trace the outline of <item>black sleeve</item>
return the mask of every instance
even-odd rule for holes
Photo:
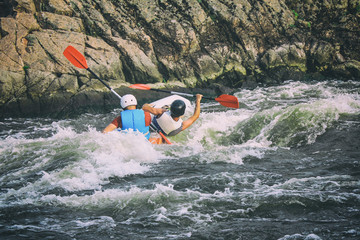
[[[169,136],[175,136],[176,135],[182,131],[182,124],[181,127],[177,128],[179,129],[174,130],[168,134],[166,135]]]

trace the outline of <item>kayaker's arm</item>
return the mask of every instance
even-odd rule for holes
[[[102,132],[103,133],[107,133],[112,131],[118,128],[121,128],[122,127],[121,118],[120,116],[116,117]]]
[[[112,131],[116,129],[117,128],[114,124],[110,123],[102,132],[103,133],[107,133]]]
[[[204,95],[198,94],[196,94],[196,104],[195,108],[194,113],[191,117],[184,121],[183,122],[182,126],[182,130],[184,130],[189,127],[199,118],[200,114],[200,103],[203,96]]]
[[[145,112],[148,112],[156,116],[161,115],[168,110],[161,108],[155,108],[153,107],[149,104],[144,104],[142,108]]]

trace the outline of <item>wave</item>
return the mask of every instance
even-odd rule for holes
[[[10,201],[14,198],[25,198],[30,195],[48,194],[50,192],[67,192],[100,189],[109,182],[110,177],[121,177],[133,174],[140,174],[150,170],[150,163],[157,163],[162,157],[161,152],[156,151],[153,147],[142,135],[130,134],[124,134],[116,132],[107,134],[103,134],[93,129],[80,133],[76,133],[71,127],[65,128],[59,127],[56,133],[52,136],[48,138],[44,138],[30,139],[9,137],[0,142],[1,155],[0,156],[0,165],[2,169],[0,176],[1,189],[8,192],[2,196],[2,201]]]
[[[360,102],[349,96],[338,96],[331,99],[325,100],[320,100],[309,103],[304,103],[282,108],[276,107],[256,113],[247,119],[238,123],[232,130],[229,135],[222,137],[221,143],[226,145],[233,144],[244,144],[250,141],[254,141],[260,143],[264,146],[291,147],[300,146],[314,143],[319,135],[321,135],[337,121],[342,114],[347,114],[358,113],[360,108]]]
[[[11,204],[15,199],[27,201],[32,198],[37,199],[42,196],[56,196],[71,199],[68,195],[89,191],[103,191],[113,178],[121,178],[132,175],[143,174],[151,170],[152,166],[166,159],[176,159],[176,161],[187,159],[192,162],[223,162],[242,165],[247,157],[262,158],[267,151],[282,147],[288,148],[312,144],[329,129],[338,123],[345,115],[359,115],[360,103],[359,86],[351,83],[353,87],[346,85],[341,87],[333,82],[309,84],[296,82],[291,82],[279,87],[259,88],[252,91],[242,90],[235,94],[246,107],[234,110],[227,109],[213,110],[210,106],[190,128],[177,136],[170,138],[174,145],[168,146],[152,146],[142,135],[117,133],[102,134],[99,130],[106,123],[111,121],[112,116],[84,114],[77,119],[61,120],[56,121],[47,119],[42,123],[33,124],[36,128],[27,128],[32,124],[30,119],[26,124],[26,130],[19,129],[10,133],[11,127],[5,128],[0,145],[0,166],[2,170],[0,174],[1,190],[0,203]],[[9,120],[17,126],[20,121]],[[40,136],[33,132],[42,132]]]
[[[341,117],[349,115],[358,115],[360,112],[360,100],[358,92],[359,87],[341,89],[333,82],[329,82],[310,84],[295,82],[290,82],[283,86],[268,88],[259,88],[252,91],[248,90],[243,90],[235,94],[245,107],[237,110],[229,110],[225,112],[211,112],[203,113],[201,118],[184,138],[179,140],[183,143],[188,142],[192,147],[212,149],[218,146],[235,146],[265,148],[278,147],[296,147],[311,144],[315,142],[318,136],[323,134],[337,123]],[[198,143],[202,143],[200,147]]]

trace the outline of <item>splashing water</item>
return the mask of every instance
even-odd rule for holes
[[[154,239],[357,239],[360,235],[360,224],[358,216],[360,211],[359,147],[360,121],[360,83],[331,81],[307,83],[289,81],[280,86],[238,91],[235,95],[239,100],[241,109],[228,109],[215,102],[203,102],[201,117],[187,130],[174,137],[169,137],[173,145],[152,146],[143,136],[116,132],[105,134],[99,133],[119,113],[118,108],[108,114],[84,114],[75,119],[56,120],[47,118],[25,119],[6,119],[0,122],[0,237],[6,239],[26,238],[35,239],[49,238],[64,239],[142,239],[146,237]]]

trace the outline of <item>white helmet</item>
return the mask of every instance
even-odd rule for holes
[[[133,105],[137,105],[137,101],[134,95],[130,94],[128,94],[124,95],[121,99],[121,107],[124,109],[129,106]]]

